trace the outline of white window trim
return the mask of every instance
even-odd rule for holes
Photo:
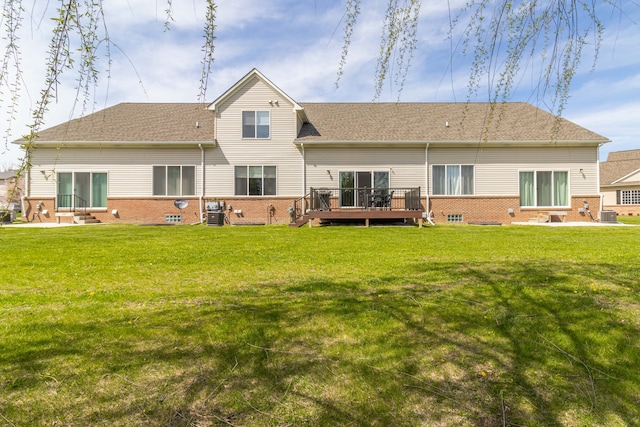
[[[466,164],[444,163],[431,164],[430,174],[431,180],[431,195],[439,197],[448,197],[452,198],[467,197],[472,197],[476,195],[476,171],[475,164]],[[446,194],[447,189],[446,176],[446,166],[460,166],[460,178],[462,178],[462,166],[469,166],[473,168],[473,192],[470,194],[462,194],[462,188],[460,188],[460,194]],[[433,191],[435,175],[433,171],[434,166],[445,166],[445,194],[438,194]],[[460,181],[461,186],[463,181]]]
[[[567,173],[567,197],[568,205],[538,205],[538,201],[537,199],[538,195],[536,190],[534,188],[534,194],[535,204],[531,206],[520,206],[521,208],[528,209],[544,209],[567,208],[571,208],[571,173],[569,169],[547,169],[543,168],[537,169],[528,168],[526,169],[518,169],[518,198],[522,197],[521,196],[520,191],[520,172],[534,172],[534,178],[536,185],[537,183],[537,173],[540,172],[563,172]],[[551,198],[552,202],[555,198],[555,194],[553,192],[553,181],[552,183],[552,193]]]
[[[194,164],[153,164],[152,167],[151,191],[152,197],[164,198],[169,197],[195,197],[198,191],[197,174],[197,166]],[[180,194],[174,195],[168,195],[168,178],[167,173],[168,167],[180,167]],[[164,195],[158,195],[154,194],[154,176],[153,172],[156,167],[165,167],[165,182]],[[182,185],[183,177],[183,167],[194,167],[194,190],[193,194],[183,194],[183,183]]]
[[[233,167],[234,183],[234,187],[233,192],[235,197],[248,197],[252,198],[263,197],[276,197],[278,193],[278,176],[279,166],[271,164],[260,165],[252,164],[246,165],[236,165]],[[249,194],[249,182],[250,178],[247,176],[247,186],[246,190],[247,194],[245,195],[240,195],[236,194],[235,182],[237,178],[235,174],[236,167],[243,167],[247,169],[247,174],[249,176],[249,168],[254,167],[262,167],[261,176],[262,181],[263,179],[262,191],[262,195],[253,195]],[[264,167],[275,167],[275,194],[271,194],[265,195],[264,192],[265,187],[264,184]]]
[[[620,204],[622,205],[629,206],[636,205],[640,204],[640,189],[620,189]],[[626,198],[629,202],[624,202]],[[625,197],[625,193],[628,195]]]
[[[271,139],[272,132],[271,119],[271,110],[242,110],[241,115],[241,138],[244,140],[267,140]],[[264,112],[268,113],[269,117],[269,135],[266,137],[258,137],[258,116],[257,118],[259,112]],[[244,137],[244,114],[249,112],[254,112],[254,134],[257,136],[251,137]]]

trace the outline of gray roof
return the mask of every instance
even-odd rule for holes
[[[597,144],[607,142],[606,138],[564,119],[558,118],[527,103],[492,104],[488,103],[299,103],[305,109],[301,116],[306,120],[295,143],[360,143],[375,142],[398,143],[451,143],[470,142],[527,143],[562,142]],[[214,112],[207,110],[205,104],[187,103],[122,103],[86,116],[43,130],[39,133],[37,143],[83,142],[138,143],[214,143]]]
[[[212,111],[208,111],[205,104],[193,103],[121,103],[89,115],[40,131],[36,142],[158,142],[162,143],[199,142],[213,142],[214,135],[213,128],[214,119]]]
[[[632,173],[640,170],[640,150],[627,150],[629,151],[612,152],[608,154],[607,161],[600,164],[600,178],[602,186],[610,185],[616,181]],[[631,181],[615,185],[639,185],[640,181]]]
[[[17,171],[15,170],[9,170],[5,171],[0,171],[0,180],[3,180],[15,178],[17,175]]]
[[[301,103],[310,122],[304,125],[296,141],[301,143],[344,142],[451,142],[516,142],[583,142],[600,143],[609,142],[606,138],[567,120],[556,117],[527,103],[360,103]]]

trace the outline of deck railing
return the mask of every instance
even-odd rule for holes
[[[408,188],[394,188],[376,189],[364,187],[362,188],[335,189],[329,188],[311,188],[308,201],[308,209],[312,211],[317,211],[343,209],[380,210],[418,210],[422,209],[420,187]]]

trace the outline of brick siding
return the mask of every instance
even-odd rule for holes
[[[497,223],[508,224],[514,222],[526,222],[541,212],[563,211],[567,213],[566,221],[592,221],[586,212],[579,212],[579,208],[583,208],[585,200],[589,205],[592,215],[597,219],[600,200],[599,196],[576,196],[572,198],[571,207],[566,209],[532,208],[520,208],[518,197],[468,197],[462,198],[430,196],[429,201],[434,223],[447,223],[449,215],[462,215],[462,223]],[[174,205],[174,198],[127,199],[120,198],[108,198],[107,209],[88,209],[89,212],[103,223],[165,224],[165,214],[179,214],[180,212]],[[294,198],[248,198],[230,197],[217,200],[224,203],[224,210],[229,224],[234,225],[263,224],[287,224],[291,221],[288,211],[294,202]],[[42,201],[42,210],[48,210],[47,215],[40,214],[41,222],[56,222],[54,199],[26,199],[26,218],[32,221],[36,204]],[[200,222],[199,205],[199,198],[186,198],[188,206],[182,210],[184,224],[193,224]],[[69,218],[61,218],[59,222],[70,222]],[[206,202],[214,199],[204,199],[203,210]],[[423,197],[423,207],[427,202]],[[514,213],[508,213],[511,208]]]

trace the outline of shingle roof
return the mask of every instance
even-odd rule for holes
[[[366,141],[373,142],[474,142],[482,141],[503,142],[547,142],[551,141],[603,143],[608,142],[606,138],[567,120],[558,118],[527,103],[509,103],[501,104],[479,103],[301,103],[310,122],[304,125],[297,140],[301,143],[344,142]]]
[[[607,161],[600,164],[600,175],[601,185],[610,185],[614,182],[636,171],[640,171],[640,150],[627,150],[629,151],[612,152],[607,156]],[[640,184],[638,181],[634,182],[628,182],[622,183],[618,185],[636,185]]]
[[[89,115],[40,131],[37,142],[162,142],[168,143],[175,142],[213,142],[214,113],[206,109],[206,105],[195,103],[121,103]]]
[[[17,175],[17,171],[13,170],[9,170],[5,171],[0,171],[0,180],[5,180],[15,178]]]
[[[361,142],[416,143],[436,142],[443,143],[479,142],[524,143],[557,142],[598,143],[608,142],[606,138],[564,119],[558,119],[552,115],[527,103],[512,103],[492,105],[488,103],[300,103],[308,121],[303,126],[296,143],[357,143]],[[214,113],[201,104],[191,103],[122,103],[86,116],[40,131],[37,143],[77,142],[170,143],[197,143],[214,142]]]

